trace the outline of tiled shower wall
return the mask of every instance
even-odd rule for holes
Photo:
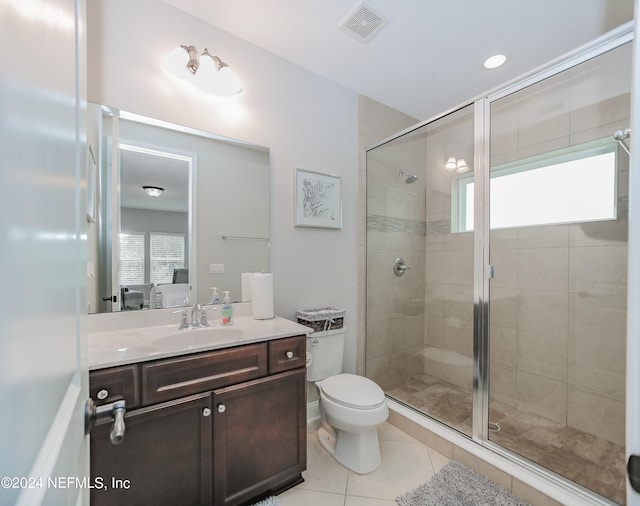
[[[367,371],[383,388],[422,373],[424,367],[420,352],[424,348],[425,332],[424,326],[425,226],[425,193],[424,168],[426,163],[424,139],[409,134],[401,144],[377,152],[377,156],[369,156],[367,164],[368,189],[367,198],[367,366]],[[410,268],[401,276],[394,275],[393,268],[396,258],[402,258]],[[405,176],[398,175],[400,170],[420,175],[415,182],[407,185]]]
[[[398,364],[407,347],[413,347],[417,338],[421,343],[424,338],[424,331],[421,322],[423,312],[424,296],[423,290],[416,281],[424,270],[424,177],[408,186],[398,174],[398,170],[403,169],[408,172],[420,169],[414,165],[421,157],[420,151],[400,156],[398,162],[381,160],[378,165],[379,177],[389,177],[383,183],[383,189],[378,190],[370,202],[376,216],[371,223],[375,229],[369,237],[370,249],[372,244],[376,246],[372,251],[369,275],[373,273],[379,286],[393,276],[391,269],[398,251],[395,239],[403,242],[410,254],[403,254],[403,258],[412,268],[404,277],[391,280],[398,283],[384,285],[373,309],[368,311],[371,319],[366,349],[368,355],[367,376],[374,378],[384,389],[392,379],[392,364]],[[358,240],[359,264],[358,364],[357,369],[359,374],[364,374],[365,348],[365,328],[367,284],[366,275],[367,270],[366,231],[367,224],[366,149],[415,124],[418,120],[364,96],[359,96],[359,234]],[[422,202],[412,202],[420,193]],[[412,232],[416,232],[422,240],[414,238]]]

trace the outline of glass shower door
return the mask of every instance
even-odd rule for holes
[[[629,127],[631,46],[627,44],[490,103],[490,261],[495,273],[489,284],[489,440],[608,498],[623,503],[625,491],[624,439],[625,433],[625,401],[628,155],[613,138],[614,132]]]
[[[460,180],[473,179],[474,110],[471,104],[367,152],[367,294],[366,317],[366,375],[375,380],[392,397],[470,436],[472,432],[474,252],[472,228],[466,228],[467,219],[473,225],[473,211],[460,218],[458,207],[454,204]],[[392,266],[401,258],[410,268],[395,274]]]

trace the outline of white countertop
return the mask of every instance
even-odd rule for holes
[[[207,328],[178,330],[179,319],[170,324],[103,330],[89,332],[89,369],[93,370],[197,352],[205,351],[299,335],[307,335],[313,332],[313,329],[278,316],[268,320],[256,320],[249,316],[235,316],[231,325],[222,325],[217,321],[213,321]]]

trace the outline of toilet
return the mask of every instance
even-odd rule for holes
[[[319,391],[322,422],[318,435],[321,445],[342,465],[359,474],[366,474],[375,470],[381,463],[377,429],[388,417],[388,408],[383,390],[373,381],[364,377],[342,372],[342,363],[346,328],[322,332],[316,332],[307,336],[307,380],[314,382]]]

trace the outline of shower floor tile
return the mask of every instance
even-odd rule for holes
[[[608,441],[497,401],[490,401],[489,422],[499,424],[499,431],[490,431],[489,440],[621,504],[625,502],[625,487],[626,479],[624,447]],[[420,375],[386,390],[387,394],[468,435],[472,433],[472,395],[458,387],[428,375]]]

